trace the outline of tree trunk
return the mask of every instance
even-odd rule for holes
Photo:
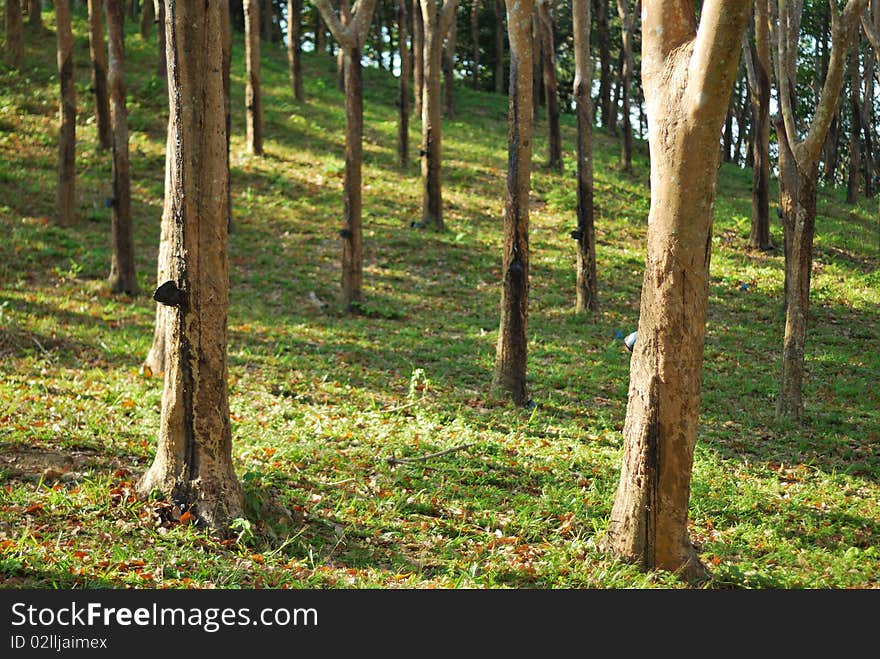
[[[593,0],[595,4],[596,23],[600,68],[600,82],[598,94],[598,104],[601,115],[601,123],[604,129],[612,128],[616,121],[612,107],[611,84],[611,58],[609,38],[609,27],[608,6],[609,0]]]
[[[260,87],[260,12],[258,0],[245,0],[244,6],[245,16],[245,35],[247,79],[246,90],[246,136],[247,148],[250,153],[256,155],[263,155],[262,103]]]
[[[42,13],[42,0],[30,0],[28,7],[29,13],[29,23],[32,27],[39,28],[43,28]]]
[[[124,34],[124,16],[121,0],[103,0],[107,22],[109,49],[109,63],[110,113],[112,132],[112,161],[113,197],[111,210],[112,252],[109,285],[113,293],[135,294],[139,289],[135,272],[134,248],[131,211],[129,145],[126,100]],[[150,3],[145,3],[144,8],[148,7]]]
[[[141,11],[140,24],[140,33],[142,38],[146,41],[150,39],[152,26],[154,19],[154,11],[153,2],[150,0],[144,0]]]
[[[504,236],[502,266],[502,288],[499,329],[493,387],[510,398],[518,406],[529,405],[526,378],[527,356],[527,329],[529,286],[529,198],[532,150],[533,82],[533,58],[531,33],[533,5],[532,0],[506,0],[507,20],[510,49],[510,78],[508,128],[508,159],[507,190],[504,218]]]
[[[24,43],[22,14],[20,0],[7,0],[6,4],[5,19],[6,59],[9,66],[18,69],[22,68],[24,60]]]
[[[221,36],[222,58],[222,72],[224,99],[224,111],[226,131],[226,152],[227,162],[229,162],[231,147],[231,77],[232,55],[232,30],[230,6],[228,2],[221,2]],[[234,229],[230,169],[227,166],[227,230],[230,234]]]
[[[128,7],[128,12],[131,19],[134,20],[137,18],[139,4],[138,0],[130,0]]]
[[[593,69],[590,51],[590,0],[573,0],[572,10],[575,65],[574,96],[576,103],[577,129],[577,230],[571,235],[577,242],[576,312],[598,311],[598,291],[596,267],[593,192],[592,126],[593,118],[591,91],[593,76]]]
[[[272,4],[271,0],[258,0],[258,11],[259,21],[258,21],[260,36],[260,41],[269,43],[271,39],[272,25]]]
[[[326,33],[324,23],[319,11],[315,11],[314,43],[314,49],[316,53],[322,53],[326,48]]]
[[[849,62],[850,114],[849,157],[849,168],[846,203],[855,204],[858,198],[859,188],[859,181],[861,174],[860,141],[861,123],[860,74],[858,49],[854,48],[850,53]]]
[[[748,13],[748,0],[704,0],[699,33],[695,29],[694,3],[686,1],[645,0],[643,5],[642,78],[648,112],[651,171],[651,204],[648,225],[646,269],[643,282],[637,340],[632,357],[621,476],[603,546],[610,552],[645,569],[659,568],[679,573],[685,580],[702,580],[708,575],[688,537],[688,501],[699,414],[715,183],[719,155],[718,138],[736,73],[740,43]]]
[[[619,85],[622,90],[621,98],[622,112],[622,124],[621,163],[623,171],[632,172],[632,159],[633,139],[630,114],[631,114],[630,94],[634,66],[633,61],[633,45],[634,20],[631,0],[617,0],[618,11],[622,24],[622,44],[621,48],[622,64],[621,75]]]
[[[345,49],[341,47],[336,51],[337,74],[336,78],[337,82],[337,89],[344,93],[346,88],[345,69]],[[350,0],[338,0],[340,21],[343,26],[348,25],[350,18]]]
[[[443,115],[448,118],[454,118],[455,114],[454,73],[455,68],[456,42],[457,32],[455,19],[453,20],[450,27],[444,44],[442,58],[443,86]]]
[[[424,88],[424,54],[425,36],[423,19],[421,9],[420,0],[413,0],[412,8],[413,10],[413,41],[412,47],[413,55],[413,81],[414,103],[414,114],[421,119]]]
[[[541,42],[543,78],[547,111],[548,145],[548,159],[547,168],[561,172],[563,168],[558,89],[556,71],[556,58],[554,38],[554,23],[550,6],[550,0],[537,0],[538,22]]]
[[[533,121],[538,121],[540,114],[540,108],[544,103],[543,91],[542,62],[542,52],[541,41],[536,9],[533,4],[532,33],[532,68],[533,82],[532,86],[533,92]]]
[[[410,47],[408,43],[408,27],[410,19],[408,0],[398,0],[397,14],[398,34],[398,43],[400,62],[399,93],[398,100],[398,163],[401,168],[405,168],[408,164],[409,138],[410,80],[412,73],[412,60]]]
[[[362,300],[362,149],[363,123],[363,96],[360,48],[345,48],[345,104],[346,126],[345,167],[344,191],[345,201],[344,226],[340,234],[342,241],[342,270],[341,303],[348,310],[354,310]]]
[[[98,140],[101,148],[109,149],[111,145],[111,132],[109,112],[109,100],[107,86],[107,55],[104,40],[104,33],[101,12],[101,0],[88,0],[90,54],[92,66],[92,88],[95,98],[95,114]]]
[[[864,187],[866,197],[873,197],[875,188],[874,183],[875,159],[873,149],[875,130],[874,93],[873,75],[876,60],[871,49],[865,54],[862,79],[864,87],[860,121],[862,129],[865,148],[864,149]]]
[[[228,297],[227,222],[227,168],[223,111],[222,44],[217,35],[222,31],[220,3],[191,3],[172,0],[168,2],[169,74],[172,89],[168,141],[169,185],[166,189],[166,210],[171,221],[169,281],[156,291],[156,300],[169,305],[168,343],[158,442],[154,462],[136,485],[142,496],[157,491],[192,514],[198,522],[227,534],[232,520],[243,515],[243,497],[232,463],[226,363]]]
[[[831,123],[824,145],[822,158],[824,165],[824,169],[823,173],[826,183],[833,186],[837,184],[837,173],[840,157],[839,158],[840,135],[840,114],[838,109]]]
[[[471,86],[475,90],[479,89],[480,50],[479,35],[479,22],[480,0],[472,0],[470,15],[470,26],[472,50]]]
[[[504,0],[494,0],[495,23],[495,58],[496,58],[494,79],[495,93],[502,94],[505,90],[505,75],[504,56],[505,30],[504,32],[505,18]]]
[[[424,30],[424,55],[423,60],[424,70],[422,104],[422,158],[421,167],[423,191],[422,214],[421,226],[429,226],[441,231],[445,229],[442,212],[441,163],[441,88],[440,79],[444,37],[449,30],[454,19],[457,0],[445,0],[441,10],[434,0],[421,0],[421,11]]]
[[[287,41],[288,57],[291,86],[294,98],[299,104],[305,101],[302,73],[301,54],[302,0],[288,0]]]
[[[157,32],[157,74],[160,78],[165,89],[167,90],[167,70],[165,37],[166,33],[165,6],[165,0],[155,0],[154,10],[157,18],[156,24]]]
[[[744,43],[744,54],[748,68],[749,94],[752,110],[752,208],[749,243],[750,247],[765,251],[774,249],[770,234],[770,215],[769,210],[770,188],[770,160],[769,145],[770,123],[770,38],[769,34],[767,0],[754,0],[754,50],[748,43]]]
[[[60,226],[71,226],[76,223],[76,197],[75,193],[76,181],[75,159],[76,147],[76,96],[73,55],[73,41],[71,23],[70,0],[56,0],[56,16],[57,60],[60,84],[60,120],[58,152],[57,221]]]

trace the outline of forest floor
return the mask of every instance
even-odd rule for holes
[[[573,116],[564,117],[565,172],[546,171],[546,126],[542,114],[536,126],[530,242],[532,251],[528,375],[534,409],[519,409],[490,393],[499,315],[502,224],[506,169],[506,97],[456,88],[457,116],[443,122],[444,211],[448,232],[409,228],[420,216],[417,119],[410,134],[414,162],[403,170],[396,165],[396,81],[387,71],[365,69],[364,302],[361,315],[343,314],[338,306],[344,114],[332,56],[305,54],[306,105],[293,103],[282,47],[263,44],[266,156],[252,158],[244,150],[244,66],[241,40],[234,48],[232,163],[233,231],[230,236],[229,383],[235,465],[246,495],[247,512],[230,541],[213,537],[164,501],[136,499],[132,485],[153,459],[164,380],[141,367],[152,340],[167,109],[155,66],[155,47],[130,28],[127,42],[133,200],[139,295],[119,298],[106,290],[110,263],[110,155],[96,147],[84,9],[75,10],[79,225],[66,230],[55,225],[57,81],[53,31],[28,32],[24,72],[0,71],[0,304],[0,579],[6,587],[91,588],[687,588],[671,573],[644,574],[597,551],[618,482],[630,356],[621,339],[637,325],[649,197],[646,146],[638,140],[633,174],[620,172],[618,139],[599,129],[594,135],[600,311],[582,316],[574,313],[575,142]],[[751,172],[726,164],[719,169],[701,414],[692,483],[690,535],[713,576],[708,588],[880,588],[880,283],[877,199],[846,206],[841,189],[820,189],[805,384],[806,416],[800,424],[776,420],[774,406],[781,366],[783,255],[748,250]],[[773,240],[782,240],[774,203]]]

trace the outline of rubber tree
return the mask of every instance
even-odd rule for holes
[[[112,243],[109,283],[112,292],[132,295],[139,291],[135,269],[134,247],[131,208],[129,142],[126,100],[124,33],[124,12],[121,0],[104,0],[105,13],[107,17],[109,65],[108,83],[110,91],[110,119],[111,126],[113,197],[111,203],[111,221]]]
[[[861,174],[861,142],[860,138],[861,128],[861,111],[862,107],[860,90],[861,82],[860,62],[857,33],[854,38],[854,43],[849,55],[848,64],[849,100],[850,122],[848,175],[847,186],[846,203],[853,204],[857,202],[859,194],[859,185]]]
[[[16,69],[22,69],[24,58],[24,44],[22,10],[20,0],[7,0],[5,7],[5,19],[4,17],[6,48],[6,61],[9,66]]]
[[[861,17],[861,23],[866,36],[872,47],[876,58],[880,61],[880,7],[877,0],[871,0],[871,10],[868,14]],[[880,251],[880,202],[878,202],[878,251]]]
[[[289,70],[292,91],[295,100],[300,103],[305,101],[301,56],[302,50],[301,38],[302,24],[302,0],[288,0],[287,5],[288,16],[287,23],[287,47]]]
[[[169,308],[170,316],[158,439],[154,461],[136,485],[143,497],[155,492],[191,513],[197,522],[226,535],[233,520],[244,515],[243,494],[234,471],[227,384],[227,316],[229,291],[227,245],[227,168],[222,61],[222,12],[220,4],[166,0],[170,102],[165,203],[171,221],[169,279],[155,290],[154,299]]]
[[[263,126],[262,97],[260,87],[260,42],[261,38],[260,11],[258,0],[244,0],[245,26],[245,53],[247,78],[245,99],[246,105],[246,143],[248,152],[254,155],[263,155]]]
[[[75,166],[76,144],[76,92],[74,74],[73,49],[73,40],[71,23],[70,0],[56,0],[56,25],[57,59],[60,87],[59,131],[58,150],[57,222],[62,226],[70,226],[76,223],[76,170]]]
[[[573,0],[572,7],[575,74],[573,93],[576,105],[577,133],[577,229],[571,234],[577,244],[576,312],[598,311],[598,291],[595,247],[592,136],[593,114],[591,92],[593,76],[593,67],[590,52],[591,13],[590,0]]]
[[[479,33],[480,0],[472,0],[469,16],[470,33],[472,54],[471,83],[471,87],[476,90],[479,89],[480,52]]]
[[[346,124],[345,145],[344,204],[343,227],[340,231],[342,274],[340,301],[346,310],[355,310],[362,299],[362,177],[363,99],[361,52],[368,33],[376,0],[357,0],[351,8],[349,20],[344,26],[328,0],[314,0],[324,21],[344,53],[345,91],[345,118]]]
[[[532,154],[533,92],[532,16],[534,0],[506,0],[507,24],[510,53],[508,116],[508,166],[506,196],[503,225],[502,288],[500,307],[500,318],[493,386],[497,392],[507,396],[518,406],[526,406],[530,400],[527,391],[527,331],[529,288],[529,198]]]
[[[422,112],[423,93],[424,85],[424,27],[421,10],[420,0],[412,0],[412,12],[413,34],[412,42],[413,64],[413,76],[414,110],[415,115],[421,118]]]
[[[140,23],[139,27],[141,36],[144,41],[150,40],[152,27],[155,20],[154,6],[152,0],[144,0],[141,4],[141,10]]]
[[[770,153],[769,149],[770,127],[770,103],[771,81],[770,42],[767,0],[754,0],[754,46],[745,35],[743,45],[743,54],[746,65],[749,96],[752,113],[752,158],[753,162],[752,191],[752,207],[749,244],[752,248],[766,251],[773,248],[770,232],[770,214],[769,210],[770,190]]]
[[[632,172],[633,133],[631,123],[631,105],[630,96],[634,66],[633,47],[635,24],[635,18],[633,8],[633,0],[617,0],[618,14],[622,23],[621,36],[621,52],[622,64],[621,75],[618,88],[621,94],[621,129],[622,133],[621,152],[621,164],[623,171]]]
[[[156,71],[158,76],[163,84],[163,88],[167,88],[167,74],[165,32],[166,27],[165,14],[165,0],[155,0],[154,7],[154,11],[156,18],[157,52],[157,60]]]
[[[700,408],[702,364],[708,295],[708,281],[716,174],[720,155],[719,138],[736,72],[750,5],[749,0],[704,0],[697,31],[694,3],[689,0],[644,0],[642,12],[642,81],[646,101],[651,170],[646,265],[642,288],[638,336],[631,359],[627,412],[623,431],[624,445],[621,473],[606,535],[600,543],[609,553],[646,569],[663,569],[679,573],[684,579],[697,581],[708,576],[689,538],[687,525],[691,475]]]
[[[445,229],[442,213],[441,150],[442,141],[441,132],[442,116],[441,76],[443,48],[444,40],[455,19],[457,0],[444,0],[441,7],[436,0],[421,0],[421,11],[424,34],[423,57],[422,124],[421,171],[423,193],[422,198],[422,216],[421,225],[441,230]]]
[[[494,78],[495,92],[499,94],[503,93],[505,88],[505,68],[504,64],[505,44],[505,13],[504,0],[494,0],[493,6],[495,17],[495,28],[494,32],[495,40],[495,67]]]
[[[537,17],[537,24],[541,45],[541,64],[547,112],[548,146],[548,156],[547,167],[552,170],[562,171],[563,167],[559,99],[558,94],[556,50],[554,38],[555,27],[552,13],[551,0],[536,0],[535,6]]]
[[[109,149],[111,145],[111,133],[109,109],[109,98],[107,84],[107,55],[104,37],[101,0],[88,0],[89,34],[90,55],[92,68],[91,89],[95,99],[95,116],[98,141],[102,148]]]
[[[409,30],[408,25],[410,21],[409,0],[398,0],[397,5],[398,46],[400,62],[400,74],[398,82],[398,138],[397,143],[398,165],[403,168],[409,164],[409,125],[410,103],[410,79],[412,75],[413,60],[409,42]]]
[[[785,320],[780,387],[776,408],[777,416],[797,420],[804,412],[803,397],[804,363],[816,212],[816,195],[820,155],[831,122],[838,109],[844,78],[847,52],[854,39],[861,15],[867,4],[867,0],[849,0],[842,11],[833,3],[829,3],[832,43],[825,80],[809,126],[801,134],[795,117],[797,60],[800,19],[788,0],[770,0],[772,36],[775,46],[776,78],[779,84],[780,114],[776,121],[776,129],[779,146],[779,181],[785,255]]]
[[[42,11],[42,0],[30,0],[28,5],[29,15],[29,25],[38,28],[43,28]]]
[[[453,18],[444,43],[441,64],[443,76],[443,116],[447,118],[454,118],[455,114],[455,90],[454,79],[456,55],[457,25],[455,18]]]
[[[616,118],[612,108],[611,79],[611,58],[609,34],[610,33],[608,0],[592,0],[595,5],[595,11],[600,73],[600,81],[598,95],[598,104],[600,112],[600,118],[602,126],[607,129],[613,129],[616,124]]]

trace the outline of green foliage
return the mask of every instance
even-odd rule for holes
[[[281,49],[265,48],[266,157],[254,158],[244,151],[243,45],[236,41],[233,77],[232,183],[234,230],[230,237],[229,381],[234,463],[246,497],[245,516],[234,523],[231,541],[213,537],[168,502],[136,499],[133,484],[153,458],[164,380],[140,367],[152,340],[154,278],[162,203],[166,105],[154,92],[154,49],[130,24],[127,42],[134,217],[138,272],[143,293],[131,299],[110,297],[104,280],[109,270],[109,154],[97,149],[89,96],[80,97],[78,126],[79,224],[70,229],[55,228],[55,94],[53,41],[28,46],[26,78],[0,72],[0,221],[6,238],[0,247],[0,574],[8,587],[683,588],[672,575],[641,573],[596,551],[596,538],[605,529],[619,475],[630,357],[619,338],[637,325],[648,206],[646,147],[638,142],[633,175],[617,170],[619,144],[601,129],[595,132],[596,219],[601,311],[591,315],[574,315],[574,128],[571,116],[562,121],[567,172],[533,171],[528,383],[537,407],[519,411],[489,394],[497,334],[506,155],[505,98],[458,89],[459,120],[443,124],[446,234],[411,229],[422,199],[417,167],[396,168],[394,82],[387,73],[365,69],[364,302],[360,314],[347,314],[327,303],[337,298],[344,152],[342,94],[335,89],[335,60],[325,54],[304,56],[307,105],[293,105]],[[867,588],[880,586],[878,503],[880,499],[880,435],[877,226],[875,201],[844,208],[836,190],[821,190],[805,387],[808,419],[800,427],[775,420],[773,410],[782,341],[782,254],[747,250],[750,174],[727,165],[720,170],[712,260],[702,408],[692,487],[690,531],[719,588]],[[85,85],[89,74],[86,49],[77,49],[77,81]],[[544,124],[537,123],[535,163],[546,153]],[[74,24],[79,40],[86,34],[82,11]],[[418,145],[418,121],[409,138]]]

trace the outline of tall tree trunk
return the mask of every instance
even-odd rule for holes
[[[850,52],[849,63],[850,119],[849,152],[849,168],[846,201],[849,204],[855,204],[858,198],[859,190],[859,181],[861,174],[860,142],[861,124],[861,110],[860,87],[861,79],[858,48],[856,47]]]
[[[412,60],[410,46],[408,42],[408,26],[410,21],[409,6],[409,0],[398,0],[397,13],[398,35],[398,43],[400,63],[399,91],[398,100],[398,165],[403,168],[407,166],[409,161],[409,121],[410,99],[410,79],[412,75]]]
[[[455,88],[454,79],[457,31],[455,18],[451,24],[444,44],[442,58],[443,86],[443,115],[448,118],[454,118],[455,114]]]
[[[770,188],[770,163],[769,144],[770,122],[770,44],[767,0],[754,0],[754,48],[745,40],[743,45],[746,64],[752,113],[752,209],[749,242],[750,247],[765,251],[774,249],[770,234],[770,215],[769,210]]]
[[[643,4],[642,79],[647,104],[651,158],[651,205],[648,224],[646,269],[643,284],[637,340],[631,360],[628,404],[624,432],[624,450],[620,481],[603,545],[611,553],[648,569],[660,568],[678,573],[687,580],[701,580],[708,575],[688,537],[688,501],[699,414],[715,183],[719,154],[718,141],[737,67],[740,42],[748,16],[749,0],[705,0],[702,6],[700,30],[696,32],[694,4],[688,0],[645,0]]]
[[[104,7],[107,18],[109,50],[109,67],[110,109],[112,133],[112,154],[113,200],[111,209],[112,252],[109,284],[112,292],[133,295],[139,290],[135,270],[134,247],[131,211],[129,145],[126,100],[124,34],[124,18],[121,0],[104,0]],[[143,9],[150,5],[146,2]]]
[[[230,6],[229,2],[221,2],[221,30],[222,74],[224,101],[224,111],[226,131],[226,152],[227,162],[230,162],[231,144],[231,77],[232,55],[232,28]],[[230,168],[227,167],[227,230],[230,234],[234,228]]]
[[[861,107],[860,123],[863,131],[865,165],[864,169],[865,193],[866,197],[873,197],[875,188],[874,182],[875,162],[874,150],[875,120],[874,103],[875,93],[873,80],[876,60],[872,49],[865,53],[863,67],[863,101]]]
[[[479,89],[480,50],[479,35],[479,22],[480,0],[472,0],[470,15],[470,27],[472,50],[471,86],[475,90]]]
[[[57,61],[60,84],[60,96],[58,158],[57,217],[58,225],[70,226],[76,223],[76,197],[75,192],[76,182],[75,159],[76,96],[73,55],[73,41],[71,23],[70,0],[56,0]]]
[[[772,14],[771,24],[776,32],[780,109],[781,120],[776,122],[778,140],[780,144],[780,170],[781,204],[785,249],[785,328],[782,372],[776,410],[778,417],[800,419],[804,410],[802,390],[813,243],[816,209],[816,186],[819,158],[833,117],[836,113],[845,75],[846,54],[855,37],[860,16],[868,0],[849,0],[842,11],[832,4],[831,27],[832,42],[827,73],[811,124],[804,137],[799,139],[795,120],[798,40],[800,13],[793,10],[786,0],[770,4]]]
[[[600,81],[598,95],[598,104],[601,115],[601,123],[604,129],[612,128],[616,123],[616,118],[612,108],[611,81],[611,58],[609,36],[609,25],[608,6],[609,0],[592,0],[595,4],[596,23],[600,68]]]
[[[305,99],[302,73],[301,54],[302,0],[287,0],[288,13],[287,28],[287,43],[289,70],[292,90],[294,98],[298,103],[303,103]]]
[[[90,54],[92,66],[92,88],[95,98],[95,114],[98,140],[101,148],[109,149],[111,145],[111,132],[109,112],[109,100],[107,86],[107,55],[104,40],[104,33],[101,12],[101,0],[88,0]]]
[[[421,8],[424,30],[424,75],[422,105],[422,161],[421,165],[423,192],[422,213],[422,226],[429,226],[439,230],[446,230],[442,215],[441,159],[441,90],[440,77],[444,38],[455,19],[456,0],[444,0],[442,7],[438,7],[436,0],[421,0]]]
[[[141,11],[140,24],[140,33],[142,38],[146,41],[150,39],[152,26],[154,19],[154,9],[152,0],[144,0]]]
[[[505,67],[504,63],[505,41],[504,37],[505,33],[504,27],[505,23],[505,17],[504,0],[494,0],[495,23],[495,69],[494,78],[495,92],[499,94],[504,93],[505,89]]]
[[[247,79],[246,90],[246,138],[247,148],[250,153],[257,155],[263,155],[262,103],[260,85],[260,12],[258,0],[245,0],[244,4],[245,18],[245,35]]]
[[[171,243],[174,230],[174,219],[171,214],[173,207],[168,192],[171,188],[171,177],[173,164],[171,160],[172,148],[170,141],[166,141],[165,178],[164,188],[166,192],[164,199],[160,230],[160,238],[157,262],[157,287],[172,278],[173,267],[172,262],[172,251]],[[167,348],[170,342],[169,335],[171,328],[171,308],[157,302],[152,344],[143,365],[149,374],[163,374],[165,370],[165,363]],[[170,123],[166,134],[171,135]],[[160,0],[162,7],[166,0]]]
[[[540,107],[544,104],[542,68],[542,51],[540,33],[537,16],[536,8],[533,4],[532,31],[532,67],[533,83],[532,87],[533,91],[533,121],[537,121],[540,115]]]
[[[556,58],[554,36],[554,22],[551,11],[550,0],[537,0],[536,4],[538,15],[539,30],[541,41],[543,79],[547,112],[548,146],[548,169],[562,172],[563,166],[558,89],[556,71]]]
[[[157,40],[157,74],[160,78],[165,89],[167,89],[166,37],[165,0],[155,0],[154,9],[157,18],[156,22]]]
[[[319,11],[315,11],[314,40],[314,49],[316,53],[321,53],[326,50],[327,44],[325,25],[323,20]]]
[[[29,23],[32,27],[39,28],[43,28],[42,13],[42,0],[30,0],[28,7],[29,13]]]
[[[259,27],[260,39],[263,42],[269,43],[271,39],[272,17],[272,5],[271,0],[258,0],[258,13],[259,19],[258,23]]]
[[[193,3],[168,0],[168,53],[171,107],[168,136],[170,172],[166,202],[172,222],[170,279],[153,296],[169,306],[170,316],[162,408],[155,461],[136,485],[142,495],[157,491],[189,511],[198,522],[228,534],[230,521],[243,515],[243,495],[232,464],[226,363],[228,297],[227,220],[225,121],[223,114],[222,43],[216,36],[222,31],[220,3]]]
[[[838,179],[837,175],[840,158],[840,134],[841,132],[840,111],[839,107],[832,120],[823,148],[823,153],[822,158],[824,165],[824,169],[823,173],[826,183],[833,186],[838,184]]]
[[[618,13],[622,23],[622,44],[621,48],[622,64],[621,75],[619,86],[622,90],[621,98],[622,110],[622,123],[621,164],[624,172],[632,172],[632,159],[633,139],[631,123],[631,113],[630,92],[632,84],[632,76],[634,67],[633,60],[633,46],[634,20],[632,4],[632,0],[617,0]]]
[[[337,74],[336,78],[338,91],[345,93],[345,87],[346,83],[345,74],[345,52],[344,48],[339,48],[336,53]],[[340,21],[343,26],[347,26],[350,19],[350,0],[338,0]]]
[[[137,19],[139,4],[138,0],[130,0],[128,7],[128,12],[131,19],[133,20]]]
[[[20,0],[6,0],[5,21],[6,59],[8,65],[16,69],[21,69],[24,61],[24,43],[22,13]]]
[[[598,311],[598,291],[596,267],[593,192],[592,128],[593,118],[591,91],[593,76],[593,67],[590,52],[590,0],[573,0],[572,9],[575,64],[574,97],[576,102],[577,132],[577,230],[571,235],[577,242],[576,312]]]
[[[412,0],[413,40],[412,46],[413,56],[413,77],[414,111],[415,116],[421,118],[422,114],[422,109],[424,89],[424,54],[425,36],[423,19],[421,9],[420,0]]]
[[[493,386],[496,390],[505,394],[518,406],[529,405],[526,377],[527,361],[527,331],[529,284],[529,195],[530,190],[533,101],[533,60],[531,32],[533,7],[532,0],[506,0],[508,33],[510,48],[510,78],[508,125],[508,158],[507,191],[505,207],[500,318]]]
[[[344,190],[344,225],[340,233],[342,245],[342,280],[340,300],[345,310],[356,311],[362,299],[362,146],[363,124],[363,95],[361,67],[362,47],[369,31],[375,0],[366,0],[363,4],[358,3],[344,25],[329,4],[329,0],[314,0],[340,48],[344,50],[346,135]]]

